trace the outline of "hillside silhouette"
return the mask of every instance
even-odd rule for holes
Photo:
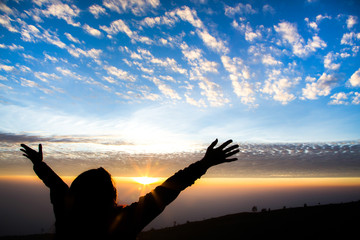
[[[206,240],[233,239],[269,239],[273,238],[280,239],[325,239],[329,238],[334,239],[355,239],[358,234],[358,229],[360,222],[360,201],[347,203],[333,204],[280,209],[268,211],[238,213],[196,222],[190,222],[172,227],[155,230],[151,230],[143,232],[138,236],[137,240],[170,240],[185,239],[189,240],[202,239]],[[18,236],[8,237],[0,237],[1,240],[44,240],[53,239],[53,235],[49,234],[41,235]]]
[[[322,205],[307,207],[308,206],[268,211],[241,213],[229,215],[197,222],[192,222],[169,228],[144,232],[140,234],[138,240],[162,240],[169,239],[176,240],[185,239],[189,240],[202,239],[206,240],[231,239],[328,239],[354,239],[354,236],[358,236],[358,229],[360,222],[360,201],[348,203]]]

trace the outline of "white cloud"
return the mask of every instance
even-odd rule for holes
[[[153,43],[153,40],[147,37],[143,36],[139,36],[137,32],[132,31],[123,20],[119,19],[112,22],[109,27],[105,26],[100,26],[100,30],[101,29],[108,33],[111,38],[112,38],[112,35],[116,35],[117,33],[122,32],[126,34],[133,42],[141,42],[149,45]]]
[[[274,8],[268,4],[267,4],[263,6],[262,11],[265,13],[275,14],[275,12],[276,12]]]
[[[312,39],[308,39],[307,44],[305,44],[305,40],[302,37],[298,32],[296,25],[288,22],[282,22],[275,26],[274,27],[275,31],[280,34],[284,43],[287,43],[291,45],[293,52],[296,56],[302,57],[306,57],[306,56],[320,48],[321,49],[325,48],[328,45],[316,35],[313,36]]]
[[[185,6],[184,7],[174,10],[174,12],[181,20],[189,22],[192,25],[196,28],[199,29],[204,29],[205,26],[204,26],[203,22],[199,19],[195,10],[191,10],[189,7]]]
[[[352,102],[352,104],[359,105],[360,103],[360,93],[359,92],[355,92],[354,95]]]
[[[266,65],[270,65],[273,66],[278,65],[282,65],[282,62],[280,61],[278,61],[273,57],[269,54],[264,54],[266,55],[263,55],[262,59],[262,63]]]
[[[214,51],[219,53],[226,54],[230,51],[229,50],[226,46],[226,42],[221,40],[222,39],[217,39],[208,32],[208,31],[201,20],[199,19],[195,10],[191,10],[189,7],[185,6],[185,7],[180,8],[173,11],[173,14],[176,14],[181,20],[189,22],[192,25],[196,28],[196,32],[197,34],[207,47],[208,47]]]
[[[60,2],[56,2],[48,6],[46,10],[42,10],[42,15],[43,13],[46,17],[53,16],[59,18],[57,19],[62,19],[66,21],[69,24],[73,26],[79,27],[81,23],[76,23],[73,18],[77,17],[80,13],[80,9],[79,9],[74,5],[69,6],[69,5]]]
[[[76,43],[80,43],[79,39],[78,39],[74,37],[69,33],[65,32],[64,34],[67,38],[68,40],[73,42]]]
[[[106,14],[106,9],[100,6],[100,5],[95,4],[89,7],[89,11],[93,14],[95,18],[100,18],[98,17],[102,14]]]
[[[5,13],[11,15],[9,14],[13,14],[13,10],[12,9],[5,5],[5,3],[1,2],[0,3],[0,11],[5,12]]]
[[[235,6],[236,7],[225,6],[225,15],[231,17],[232,17],[237,14],[242,15],[249,14],[253,14],[257,13],[257,11],[253,9],[253,7],[249,4],[244,4],[240,3]],[[266,9],[269,9],[269,7],[266,7]],[[268,4],[267,6],[269,6]]]
[[[186,102],[190,104],[191,105],[198,107],[206,107],[206,105],[203,99],[197,100],[196,100],[192,98],[187,94],[185,94],[185,96]]]
[[[349,80],[350,85],[353,87],[360,87],[360,67],[358,70],[353,73]]]
[[[220,86],[217,84],[208,80],[209,79],[204,79],[200,81],[199,84],[200,89],[202,89],[201,95],[206,96],[206,97],[209,102],[211,106],[216,107],[220,107],[224,105],[229,102],[229,99],[225,98],[224,95],[221,90]]]
[[[333,99],[329,102],[329,104],[334,105],[346,105],[349,103],[346,100],[348,99],[348,95],[347,94],[343,92],[338,92],[340,93],[336,93],[329,98]]]
[[[149,10],[155,9],[155,8],[159,7],[161,1],[157,0],[103,0],[103,5],[113,11],[115,11],[119,13],[123,13],[129,11],[130,11],[135,15],[142,15]]]
[[[0,70],[6,71],[9,72],[14,70],[15,68],[13,66],[5,65],[0,63]]]
[[[48,79],[55,79],[57,80],[62,79],[54,73],[50,74],[45,72],[36,72],[35,71],[34,76],[44,82],[48,82]]]
[[[98,37],[102,36],[101,35],[101,32],[98,30],[89,26],[90,25],[87,24],[83,25],[83,29],[88,33],[93,36]]]
[[[164,16],[151,17],[147,17],[140,22],[140,23],[142,26],[146,26],[152,28],[157,25],[166,25],[171,27],[174,26],[175,22],[179,21],[177,20],[179,19],[175,16],[175,12],[166,12]]]
[[[183,55],[191,66],[192,68],[192,76],[196,78],[201,79],[203,75],[204,74],[208,72],[217,73],[218,71],[218,66],[217,62],[209,61],[203,57],[203,53],[201,49],[197,48],[190,48],[186,43],[182,43],[180,47]]]
[[[347,27],[349,29],[353,28],[354,25],[357,24],[358,17],[354,16],[352,16],[350,15],[346,21]]]
[[[245,25],[244,23],[239,24],[235,19],[232,23],[232,26],[236,29],[245,34],[245,39],[250,42],[252,42],[256,39],[258,39],[262,38],[262,34],[260,30],[258,28],[255,32],[252,28],[249,22]]]
[[[296,98],[294,94],[289,93],[289,89],[295,85],[297,81],[292,81],[287,78],[277,78],[273,76],[270,77],[270,78],[266,80],[263,89],[261,89],[262,92],[273,96],[273,99],[280,102],[284,105],[285,105]]]
[[[334,60],[336,60],[336,56],[338,56],[333,53],[334,52],[329,52],[324,58],[324,67],[331,70],[337,70],[339,69],[341,65],[337,63],[333,63]]]
[[[12,50],[10,51],[20,50],[24,50],[24,47],[20,45],[17,45],[13,43],[14,44],[10,45],[0,44],[0,48],[7,49]]]
[[[12,32],[19,32],[16,28],[12,26],[11,21],[14,21],[8,16],[4,15],[0,15],[0,24],[4,27],[9,31]]]
[[[334,75],[330,74],[323,73],[317,81],[318,82],[307,83],[305,88],[302,89],[303,100],[304,98],[313,100],[318,98],[318,96],[328,96],[330,93],[332,89],[337,82],[338,80]]]
[[[63,75],[67,77],[71,77],[75,79],[81,80],[85,80],[84,79],[83,77],[79,75],[74,72],[73,72],[68,69],[60,67],[56,67],[56,70],[60,72]]]
[[[132,38],[133,34],[133,33],[130,29],[125,23],[123,20],[119,19],[114,21],[110,24],[110,27],[102,26],[99,27],[110,35],[114,35],[120,32],[121,32],[125,33],[128,37]]]
[[[351,45],[351,46],[355,45],[355,41],[358,40],[360,40],[360,33],[350,32],[351,33],[346,33],[342,36],[341,43],[343,45]]]
[[[231,58],[227,56],[222,56],[221,59],[223,65],[230,75],[229,76],[230,80],[231,80],[234,91],[235,94],[239,97],[240,97],[242,103],[245,104],[249,105],[253,105],[255,101],[254,91],[252,86],[245,80],[249,78],[249,74],[247,72],[247,68],[243,63],[243,61],[239,58]]]
[[[117,78],[125,80],[132,82],[134,82],[136,80],[135,77],[134,77],[127,72],[121,69],[119,69],[113,66],[104,66],[104,69],[110,74],[117,77]]]
[[[174,90],[168,85],[163,83],[162,81],[155,77],[150,78],[150,79],[158,88],[165,96],[171,98],[171,99],[175,99],[180,100],[181,98],[178,93]]]

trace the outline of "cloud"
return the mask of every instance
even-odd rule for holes
[[[276,12],[274,8],[268,4],[267,4],[263,6],[262,11],[265,13],[269,13],[273,15],[276,13],[274,12]]]
[[[104,69],[110,74],[117,77],[117,78],[128,81],[133,82],[137,81],[136,80],[135,77],[131,75],[127,72],[121,69],[119,69],[113,66],[108,65],[103,67],[105,68]]]
[[[1,11],[9,15],[13,14],[14,13],[12,9],[7,6],[2,2],[0,2],[0,11]]]
[[[181,20],[189,22],[190,24],[196,28],[196,32],[197,34],[207,47],[208,47],[214,51],[219,53],[226,54],[230,51],[226,46],[226,43],[220,39],[217,39],[209,33],[207,29],[201,20],[199,19],[195,10],[191,10],[189,7],[185,6],[184,7],[174,10],[173,13],[177,15]]]
[[[103,5],[113,11],[115,11],[121,14],[130,11],[135,15],[140,16],[138,15],[142,15],[145,13],[150,10],[155,9],[160,6],[160,1],[158,0],[103,0]]]
[[[324,67],[327,69],[333,70],[337,70],[339,69],[341,65],[337,63],[333,63],[334,59],[335,61],[337,57],[335,56],[338,56],[333,53],[334,52],[329,52],[324,58]]]
[[[348,81],[352,87],[360,87],[360,67],[358,70],[354,72]]]
[[[106,14],[106,9],[100,6],[101,5],[93,4],[95,5],[91,5],[89,8],[90,13],[92,13],[96,19],[99,18],[100,15],[105,14]]]
[[[244,4],[240,3],[235,6],[236,7],[225,6],[225,15],[230,17],[234,17],[237,14],[241,15],[252,14],[256,14],[257,12],[257,11],[253,9],[253,7],[249,4]],[[269,9],[269,7],[266,7],[266,9]],[[267,6],[269,6],[268,4]]]
[[[45,72],[36,72],[35,71],[34,76],[44,82],[48,82],[48,79],[55,79],[57,80],[62,79],[54,73],[50,74]]]
[[[356,44],[355,43],[356,40],[360,40],[360,33],[350,32],[351,33],[347,33],[343,34],[341,41],[341,44],[344,45],[348,45],[352,46]]]
[[[224,94],[223,94],[219,85],[215,83],[210,81],[207,79],[203,79],[203,80],[199,82],[199,86],[201,90],[202,88],[201,95],[206,96],[206,97],[209,102],[211,106],[216,107],[220,107],[224,105],[230,101],[228,98],[224,97]]]
[[[354,96],[352,102],[352,104],[359,105],[360,103],[360,93],[358,92],[354,92]]]
[[[85,79],[83,77],[79,75],[74,72],[73,72],[68,69],[60,67],[56,67],[56,70],[60,72],[63,75],[67,77],[71,77],[75,79],[81,80]]]
[[[24,47],[20,45],[17,45],[13,43],[14,44],[10,45],[0,44],[0,48],[7,49],[12,50],[10,51],[20,50],[24,50]]]
[[[173,99],[180,100],[181,98],[178,93],[174,90],[168,85],[163,83],[162,81],[155,77],[150,77],[149,79],[153,82],[164,95],[169,98]]]
[[[290,44],[292,48],[294,54],[299,57],[306,57],[306,56],[320,48],[321,49],[325,48],[328,45],[316,35],[312,36],[312,39],[308,39],[307,43],[305,45],[305,41],[302,37],[298,32],[296,25],[288,22],[284,21],[275,26],[274,27],[275,31],[280,34],[284,43]]]
[[[13,21],[9,16],[5,15],[0,15],[0,24],[8,30],[8,31],[13,32],[19,32],[16,28],[12,26],[11,22]]]
[[[180,48],[184,57],[192,68],[191,69],[191,74],[194,79],[202,79],[204,74],[208,73],[206,72],[218,73],[218,66],[217,62],[209,61],[203,57],[203,52],[201,49],[197,48],[190,48],[184,41],[180,46]]]
[[[278,61],[273,57],[269,54],[264,54],[266,55],[263,55],[262,59],[262,63],[266,65],[274,66],[278,65],[282,65],[282,62],[280,61]]]
[[[245,34],[245,40],[252,42],[257,39],[261,39],[262,38],[262,34],[260,30],[258,28],[255,32],[252,28],[249,22],[245,25],[244,23],[239,24],[235,19],[232,23],[232,26],[236,29],[244,34]]]
[[[253,105],[255,101],[254,91],[252,86],[245,80],[249,78],[249,75],[247,71],[247,67],[243,64],[243,61],[239,58],[231,58],[227,56],[222,56],[221,59],[223,65],[226,70],[230,73],[229,77],[232,83],[233,89],[234,89],[234,93],[239,97],[240,97],[242,103],[244,104]]]
[[[153,43],[153,40],[147,37],[143,36],[139,36],[137,32],[133,32],[127,25],[123,20],[119,19],[112,22],[109,27],[105,26],[100,26],[100,30],[101,29],[108,33],[111,39],[113,34],[114,35],[115,35],[120,32],[124,33],[134,42],[141,42],[149,45]]]
[[[330,101],[329,104],[334,105],[344,105],[349,104],[345,101],[348,99],[348,95],[347,94],[343,92],[338,92],[340,93],[336,93],[329,98],[334,99]]]
[[[308,83],[307,83],[305,88],[302,89],[303,100],[304,99],[309,99],[313,100],[318,98],[318,96],[328,96],[334,86],[338,81],[338,79],[332,74],[323,73],[320,77],[316,82]]]
[[[352,16],[350,15],[346,21],[347,27],[349,29],[353,28],[354,25],[357,24],[358,17],[356,16]]]
[[[269,74],[269,78],[265,81],[264,86],[261,90],[262,92],[273,96],[273,99],[280,102],[284,105],[288,104],[289,102],[294,100],[296,98],[295,95],[288,92],[290,88],[294,86],[297,82],[297,80],[292,81],[287,78]]]
[[[65,32],[64,34],[67,38],[68,40],[73,42],[76,43],[80,43],[79,39],[78,39],[74,37],[69,33]]]
[[[57,19],[62,19],[66,21],[68,24],[77,27],[81,26],[79,25],[81,24],[77,22],[74,22],[74,18],[78,16],[80,12],[80,9],[79,9],[74,5],[69,6],[69,5],[60,2],[56,2],[48,6],[46,10],[42,10],[42,14],[43,14],[47,17],[53,16],[59,18]]]
[[[91,35],[96,37],[100,37],[101,36],[101,32],[98,30],[89,26],[88,24],[84,24],[83,27],[84,30]]]
[[[191,105],[201,108],[201,107],[204,108],[206,107],[206,104],[203,99],[197,100],[196,100],[192,98],[187,94],[183,95],[185,96],[186,102],[190,104]]]
[[[0,70],[2,70],[8,72],[13,71],[15,69],[14,66],[5,65],[0,63]]]

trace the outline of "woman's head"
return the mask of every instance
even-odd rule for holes
[[[112,180],[111,175],[103,168],[101,167],[97,169],[92,169],[84,172],[79,175],[73,182],[70,187],[69,191],[70,195],[73,199],[75,205],[90,205],[93,207],[112,207],[116,205],[117,192]]]

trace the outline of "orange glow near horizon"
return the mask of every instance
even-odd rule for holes
[[[144,176],[142,177],[132,177],[131,179],[134,181],[143,185],[148,185],[160,182],[160,179],[159,178],[151,177]]]
[[[360,177],[323,177],[315,178],[317,177],[305,178],[289,178],[291,177],[283,178],[208,178],[204,177],[194,183],[197,185],[210,185],[217,186],[221,185],[226,186],[232,186],[234,185],[247,187],[248,186],[257,186],[262,187],[271,186],[275,187],[298,186],[355,186],[360,186]],[[146,175],[139,176],[127,177],[112,177],[115,182],[132,184],[137,183],[143,185],[149,185],[160,184],[167,179],[163,177],[150,177]],[[37,176],[25,175],[0,175],[0,180],[8,180],[19,181],[23,180],[34,181],[40,180]],[[75,178],[74,176],[60,176],[66,183],[71,183]]]

